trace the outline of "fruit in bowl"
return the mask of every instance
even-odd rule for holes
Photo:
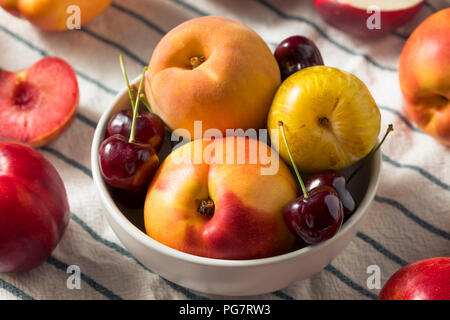
[[[209,293],[227,295],[245,295],[265,293],[280,289],[292,282],[308,277],[324,268],[350,241],[375,193],[379,177],[380,153],[374,147],[379,129],[379,111],[366,87],[355,77],[333,68],[313,66],[308,62],[284,81],[283,85],[308,70],[320,70],[314,90],[300,99],[313,107],[304,109],[300,116],[309,117],[315,132],[318,125],[340,131],[332,132],[324,142],[329,148],[334,143],[347,152],[340,154],[345,160],[330,168],[329,155],[313,150],[325,169],[345,168],[363,158],[372,150],[374,157],[365,157],[366,164],[350,185],[341,182],[343,175],[324,173],[301,197],[297,199],[297,186],[291,172],[273,149],[263,142],[245,137],[218,137],[193,140],[173,150],[162,162],[149,187],[142,212],[122,206],[102,175],[99,148],[109,128],[108,122],[123,109],[127,99],[124,89],[102,117],[96,130],[93,144],[92,165],[94,179],[106,208],[106,216],[120,240],[142,263],[165,278],[186,287]],[[182,129],[190,138],[193,128],[186,125],[196,120],[207,121],[206,129],[217,128],[224,134],[224,129],[247,128],[261,128],[254,123],[248,126],[234,122],[241,117],[227,118],[235,109],[227,93],[230,85],[246,98],[249,88],[255,92],[253,85],[240,87],[242,77],[249,83],[255,80],[247,68],[225,70],[217,56],[209,56],[206,45],[227,42],[229,46],[216,48],[221,54],[249,49],[241,44],[241,48],[236,49],[235,38],[246,39],[252,38],[247,27],[224,18],[207,17],[193,20],[174,29],[160,43],[150,62],[150,71],[137,82],[145,78],[148,103],[173,130]],[[286,112],[273,112],[274,119],[288,122],[284,139],[298,139],[290,126],[303,119],[283,102]],[[344,224],[344,207],[340,195],[351,195],[355,205],[352,217]],[[229,103],[230,109],[215,112],[216,102],[204,108],[206,97],[209,102],[219,101]],[[290,101],[296,108],[301,104],[295,98],[300,89],[291,84],[293,90]],[[275,161],[270,155],[275,156],[278,169],[267,175],[261,173]],[[218,20],[222,22],[224,30],[233,30],[226,39],[217,25]],[[323,106],[319,100],[324,96],[336,97],[330,107],[330,100]],[[245,156],[243,162],[235,148],[245,145]],[[188,110],[190,115],[183,121],[170,125],[170,121],[185,115]],[[168,118],[160,104],[159,97],[171,113]],[[201,81],[212,79],[212,90]],[[339,133],[348,140],[340,140],[332,136]],[[273,56],[279,84],[280,71]],[[201,108],[191,108],[193,103],[201,102]],[[291,203],[299,205],[305,211],[297,210]],[[304,59],[303,54],[297,54],[294,59]],[[336,114],[332,113],[338,106],[343,108]],[[264,153],[268,154],[271,161],[267,162]],[[328,206],[330,198],[336,206]],[[351,100],[363,106],[356,107]],[[300,232],[294,227],[301,224]],[[266,277],[274,273],[278,277]],[[345,112],[349,107],[353,113]],[[307,224],[312,221],[316,227]]]
[[[279,66],[281,74],[281,78],[283,81],[288,77],[298,71],[307,67],[318,65],[323,65],[323,59],[319,50],[313,41],[303,36],[296,35],[298,36],[292,36],[282,41],[277,47],[274,54]]]
[[[309,177],[309,178],[305,184],[305,188],[307,192],[312,191],[312,190],[321,186],[328,186],[333,188],[338,193],[339,197],[342,202],[345,216],[344,217],[344,222],[352,214],[356,207],[356,203],[352,195],[348,189],[348,185],[356,175],[376,153],[380,148],[388,136],[394,129],[393,125],[390,123],[384,136],[378,145],[372,149],[368,155],[363,160],[359,162],[358,166],[346,177],[340,172],[332,170],[326,170],[318,172]],[[292,164],[295,168],[295,163]]]
[[[262,142],[242,137],[227,137],[223,139],[206,140],[199,139],[178,148],[165,159],[150,186],[144,206],[144,216],[146,231],[150,237],[170,247],[188,253],[200,256],[219,259],[252,259],[268,257],[289,252],[294,245],[294,238],[283,221],[283,207],[289,201],[295,198],[297,191],[295,181],[286,165],[280,161],[276,174],[267,175],[261,174],[261,169],[270,166],[263,163],[260,153],[267,154],[271,161],[279,160],[274,150]],[[239,164],[237,159],[242,156],[243,161]],[[233,161],[228,161],[230,154]]]
[[[324,20],[331,25],[347,33],[361,37],[374,37],[383,35],[388,33],[408,22],[419,11],[425,0],[379,0],[375,1],[371,0],[314,0],[314,4],[317,10]]]
[[[377,150],[372,158],[369,158],[362,168],[347,187],[355,201],[356,207],[350,219],[340,227],[339,232],[329,239],[316,245],[307,246],[298,239],[291,252],[266,258],[238,260],[208,258],[184,252],[161,243],[147,235],[142,211],[121,205],[112,189],[105,182],[100,171],[98,150],[105,137],[106,128],[111,117],[119,111],[129,107],[129,100],[127,89],[123,89],[103,114],[96,129],[92,146],[92,166],[94,181],[105,208],[104,213],[110,225],[124,246],[144,265],[164,278],[187,288],[207,293],[231,296],[241,296],[267,293],[281,289],[295,281],[305,279],[320,271],[349,244],[368,212],[368,208],[375,194],[380,176],[381,153]],[[205,186],[206,179],[189,178],[179,175],[180,189],[190,187],[194,182]],[[272,184],[264,189],[256,182],[252,187],[263,193],[278,193],[275,187],[272,191]],[[293,181],[290,200],[296,199],[298,190],[292,176],[283,181]],[[267,200],[263,197],[263,202],[254,204],[253,209],[264,209],[264,204]],[[279,207],[282,221],[284,208],[289,201]],[[229,184],[238,185],[246,184],[244,179]],[[194,205],[190,205],[193,214],[199,208]],[[161,153],[162,167],[158,170],[162,172],[165,161]],[[206,220],[207,218],[198,213],[197,218]],[[171,233],[175,232],[171,226],[167,230]],[[268,274],[276,274],[276,277],[267,277]],[[242,174],[250,174],[243,169]],[[140,83],[138,78],[133,84]],[[347,168],[343,173],[347,176]],[[181,203],[179,197],[176,203]],[[286,225],[285,230],[290,233]],[[220,180],[214,184],[219,185]],[[172,196],[167,192],[167,197]],[[269,175],[264,179],[270,179]],[[147,206],[153,203],[149,201]],[[180,236],[180,242],[184,238]],[[244,196],[239,192],[239,196]]]
[[[307,190],[294,161],[286,136],[283,121],[278,122],[286,148],[302,190],[302,195],[296,199],[291,201],[285,206],[284,213],[284,218],[287,225],[293,233],[301,238],[306,244],[316,244],[329,239],[335,235],[339,230],[343,222],[344,212],[342,201],[336,187],[325,184],[317,186],[312,186]]]
[[[437,140],[445,145],[450,147],[450,26],[450,8],[439,11],[429,17],[416,28],[406,43],[401,53],[399,63],[399,81],[404,100],[406,112],[409,118],[423,130]]]
[[[308,192],[320,186],[328,186],[333,187],[338,194],[340,199],[342,201],[344,212],[347,214],[349,214],[354,210],[356,205],[354,200],[350,192],[348,191],[347,186],[348,181],[345,176],[340,173],[336,171],[330,170],[324,170],[313,175],[309,178],[305,184],[305,188]]]
[[[161,119],[155,114],[151,112],[141,112],[136,115],[135,134],[135,141],[144,144],[150,144],[155,150],[159,150],[163,142],[165,135],[165,128]],[[107,127],[105,137],[108,138],[114,135],[118,134],[129,140],[133,121],[133,111],[129,109],[120,111],[113,115],[110,120]]]
[[[79,90],[75,72],[69,64],[63,60],[55,57],[47,57],[40,60],[25,70],[14,72],[0,70],[0,138],[25,143],[34,147],[42,146],[52,141],[58,137],[69,127],[76,114],[79,97]]]
[[[280,83],[280,72],[277,63],[268,46],[259,35],[243,24],[227,18],[209,16],[190,20],[174,28],[163,37],[154,50],[149,65],[149,71],[146,77],[145,91],[154,112],[161,117],[171,130],[179,129],[179,134],[187,139],[202,138],[202,133],[194,138],[194,121],[198,120],[202,121],[202,130],[213,128],[220,130],[225,135],[227,129],[235,129],[264,128],[268,111],[274,95]]]
[[[286,147],[280,141],[279,136],[273,137],[273,132],[278,133],[278,121],[283,122],[294,160],[300,172],[313,173],[325,170],[340,170],[353,164],[367,155],[376,143],[380,129],[380,112],[373,98],[364,83],[355,76],[351,74],[338,69],[325,66],[312,66],[297,72],[283,82],[276,94],[269,113],[267,125],[270,130],[272,144],[286,162],[290,161]]]
[[[4,142],[0,142],[0,272],[25,272],[37,266],[47,259],[59,242],[65,231],[70,219],[69,205],[65,188],[63,182],[53,165],[34,149],[20,144]]]
[[[106,139],[99,148],[100,159],[100,163],[103,177],[108,184],[113,187],[125,190],[132,190],[147,186],[155,173],[159,165],[159,159],[155,150],[150,144],[145,144],[133,142],[120,135],[116,134]]]
[[[42,29],[50,31],[63,31],[68,29],[68,21],[70,24],[79,22],[82,25],[93,19],[110,6],[112,0],[98,0],[94,1],[90,0],[7,0],[0,0],[0,7],[16,16],[25,18],[31,23]],[[77,12],[79,15],[79,21],[76,18]],[[79,12],[74,8],[78,7]]]
[[[148,186],[156,171],[159,165],[159,159],[157,152],[161,146],[165,136],[165,132],[164,125],[159,117],[153,114],[149,104],[142,92],[144,77],[148,68],[144,67],[138,89],[130,86],[124,64],[122,55],[120,55],[120,63],[126,84],[131,105],[131,110],[123,110],[114,114],[109,121],[107,126],[105,135],[106,139],[102,143],[99,149],[99,158],[102,175],[106,182],[112,187],[137,193],[141,193],[142,189]],[[150,112],[140,113],[141,101],[146,105]],[[125,198],[132,195],[128,194]]]
[[[450,300],[450,257],[436,257],[417,261],[406,266],[397,271],[386,283],[382,289],[379,296],[379,300]]]

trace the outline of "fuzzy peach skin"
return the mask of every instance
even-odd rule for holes
[[[225,129],[243,128],[264,128],[268,111],[273,97],[280,83],[280,72],[276,60],[268,47],[261,37],[248,27],[243,24],[224,17],[207,16],[194,19],[185,22],[173,29],[162,38],[155,49],[151,58],[145,84],[145,90],[154,112],[158,114],[172,130],[181,128],[189,131],[190,137],[181,132],[184,137],[194,139],[194,120],[201,120],[203,131],[214,127],[225,133]],[[198,59],[203,57],[205,61],[192,65],[191,58]]]
[[[450,20],[450,7],[434,14],[417,27],[406,43],[402,51],[399,62],[399,80],[404,99],[406,111],[410,119],[414,122],[424,131],[445,145],[450,146]]]
[[[222,139],[217,139],[213,142],[199,139],[189,143],[175,150],[166,158],[153,180],[146,198],[144,210],[145,228],[149,236],[165,245],[184,252],[205,257],[223,259],[250,259],[268,257],[288,252],[293,248],[294,238],[283,221],[283,209],[287,202],[296,197],[296,182],[285,164],[276,156],[279,161],[279,168],[275,175],[261,175],[260,168],[267,167],[257,153],[249,154],[249,150],[261,150],[270,154],[275,151],[264,143],[241,137],[229,137]],[[210,215],[199,213],[200,201],[210,199],[214,202],[214,213]],[[245,146],[245,158],[244,164],[237,163],[236,150],[242,150],[241,146]],[[234,164],[229,160],[234,158]]]
[[[67,30],[67,19],[71,16],[72,12],[67,13],[67,8],[72,5],[77,5],[80,9],[80,21],[82,25],[93,19],[105,10],[111,4],[112,0],[0,0],[0,6],[4,9],[18,17],[23,17],[33,24],[45,30],[52,31],[62,31]]]

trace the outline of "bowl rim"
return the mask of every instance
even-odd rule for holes
[[[127,87],[123,87],[104,111],[95,130],[94,136],[91,149],[91,164],[94,183],[97,188],[106,211],[104,214],[113,219],[126,233],[149,249],[154,250],[163,255],[190,263],[207,266],[226,267],[252,267],[278,263],[282,262],[303,256],[307,256],[326,247],[330,246],[336,241],[352,230],[355,225],[359,222],[368,211],[368,207],[374,198],[380,180],[381,162],[381,152],[379,149],[371,161],[370,178],[366,193],[358,207],[350,219],[343,224],[338,233],[328,240],[316,245],[312,245],[280,255],[264,258],[244,260],[229,260],[203,257],[183,252],[165,245],[153,239],[142,231],[129,221],[116,205],[109,192],[100,172],[98,156],[98,150],[104,136],[105,128],[113,111],[117,105],[128,93]],[[140,81],[141,75],[131,81],[132,86]]]

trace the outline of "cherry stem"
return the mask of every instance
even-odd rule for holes
[[[132,126],[130,136],[129,143],[133,143],[136,141],[135,140],[136,120],[138,112],[141,97],[141,93],[143,85],[145,74],[147,70],[147,67],[144,67],[143,72],[142,70],[142,75],[139,86],[136,98],[136,101],[134,105],[133,114]]]
[[[278,124],[281,130],[282,136],[289,156],[295,172],[298,180],[300,184],[304,197],[304,198],[308,198],[309,196],[308,194],[305,186],[298,170],[294,160],[286,138],[284,127],[284,125],[282,121],[278,121]]]
[[[132,91],[127,74],[123,59],[123,55],[121,53],[120,56],[120,64],[123,75],[126,83],[130,100],[133,111],[134,111],[135,107],[133,104],[134,98]]]
[[[142,92],[140,95],[141,101],[150,113],[151,112],[152,112],[151,106],[150,105],[146,97]]]
[[[374,148],[371,151],[361,162],[359,166],[354,170],[347,180],[347,183],[349,183],[352,179],[360,170],[365,164],[368,160],[369,161],[380,148],[383,143],[390,132],[394,131],[394,128],[392,124],[389,124],[385,134],[384,135],[384,136],[378,145]]]

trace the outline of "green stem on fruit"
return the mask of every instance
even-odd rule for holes
[[[394,131],[394,128],[392,124],[389,124],[385,134],[384,136],[378,145],[374,148],[371,151],[361,162],[359,166],[354,170],[347,180],[347,183],[349,183],[356,174],[356,173],[360,171],[360,169],[364,166],[367,161],[369,161],[380,148],[383,143],[390,132]]]
[[[193,56],[195,57],[191,57],[190,60],[191,68],[194,69],[201,65],[205,60],[205,57],[203,56]]]
[[[286,138],[284,127],[284,125],[282,121],[278,121],[278,126],[280,127],[283,139],[289,156],[295,172],[298,180],[300,184],[304,197],[304,198],[308,198],[309,196],[308,194],[305,186],[298,170],[294,160]]]
[[[136,119],[137,117],[138,112],[138,108],[140,101],[141,97],[140,97],[142,89],[146,71],[147,71],[147,67],[144,67],[143,72],[142,70],[142,75],[139,86],[136,98],[136,101],[134,105],[133,114],[132,127],[131,129],[129,142],[134,144],[135,140]]]
[[[134,99],[134,97],[132,91],[127,74],[123,59],[123,55],[121,53],[119,58],[120,60],[120,64],[123,75],[126,83],[130,100],[131,105],[134,112],[135,107],[133,103]]]
[[[152,110],[147,98],[146,97],[142,92],[140,95],[140,97],[142,102],[149,112],[152,112]]]

